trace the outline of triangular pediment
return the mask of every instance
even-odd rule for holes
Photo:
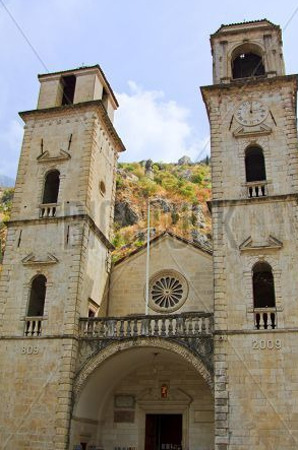
[[[245,251],[266,250],[273,250],[282,248],[283,244],[282,242],[270,235],[269,235],[268,239],[261,241],[253,241],[251,237],[251,236],[244,241],[239,247],[240,251]]]
[[[177,244],[179,241],[181,244],[185,244],[185,247],[189,246],[194,249],[198,249],[198,250],[203,252],[203,253],[211,256],[212,254],[211,244],[207,241],[205,244],[188,240],[180,236],[173,233],[173,232],[167,230],[162,232],[156,236],[150,239],[150,246],[153,246],[159,242],[166,239],[171,239],[175,248],[175,240]],[[116,266],[134,256],[140,254],[145,251],[147,247],[147,242],[139,248],[133,250],[123,257],[117,261],[114,265]]]
[[[44,265],[55,264],[59,262],[59,260],[53,255],[49,253],[43,256],[39,255],[35,255],[34,253],[31,253],[21,260],[24,265]]]
[[[60,154],[51,156],[49,152],[50,151],[46,151],[41,154],[37,157],[37,161],[40,162],[51,162],[69,160],[71,157],[71,155],[67,152],[62,149],[60,149],[59,153]]]
[[[271,134],[272,130],[268,125],[264,124],[260,124],[260,125],[252,127],[250,127],[240,126],[233,131],[234,138],[235,137],[245,137],[257,135],[266,135]]]

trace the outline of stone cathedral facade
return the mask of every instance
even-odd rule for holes
[[[119,105],[101,68],[96,66],[42,75],[37,109],[20,113],[25,124],[24,135],[0,287],[0,448],[4,450],[209,450],[296,449],[298,445],[298,313],[296,305],[298,288],[297,202],[298,196],[298,162],[296,116],[297,76],[285,74],[280,27],[265,20],[223,26],[211,36],[213,63],[213,84],[201,89],[210,122],[211,134],[213,251],[166,232],[152,239],[150,245],[149,312],[145,315],[146,249],[142,248],[115,264],[111,265],[111,245],[117,157],[125,148],[113,125],[113,114]]]

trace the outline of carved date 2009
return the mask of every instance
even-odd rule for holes
[[[282,343],[280,339],[271,340],[269,339],[262,339],[256,340],[258,339],[253,339],[252,342],[252,348],[255,350],[263,350],[267,349],[271,350],[275,349],[280,350],[282,347]]]

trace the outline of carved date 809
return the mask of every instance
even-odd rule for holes
[[[24,355],[37,355],[39,352],[39,348],[36,346],[26,346],[28,347],[23,346],[21,349],[21,354]]]

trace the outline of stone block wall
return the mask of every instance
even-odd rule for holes
[[[208,109],[211,126],[211,137],[212,153],[211,164],[212,170],[213,200],[248,198],[248,189],[246,184],[245,163],[245,151],[249,145],[262,147],[265,161],[266,179],[266,194],[271,196],[297,192],[297,153],[296,149],[297,141],[296,120],[293,110],[295,106],[293,102],[297,79],[293,76],[274,79],[260,80],[256,83],[252,82],[242,83],[219,88],[214,87],[208,88],[203,88],[203,95]],[[259,127],[242,127],[235,118],[237,109],[243,102],[251,100],[260,102],[267,108],[268,114],[263,124],[264,128],[263,132]]]

